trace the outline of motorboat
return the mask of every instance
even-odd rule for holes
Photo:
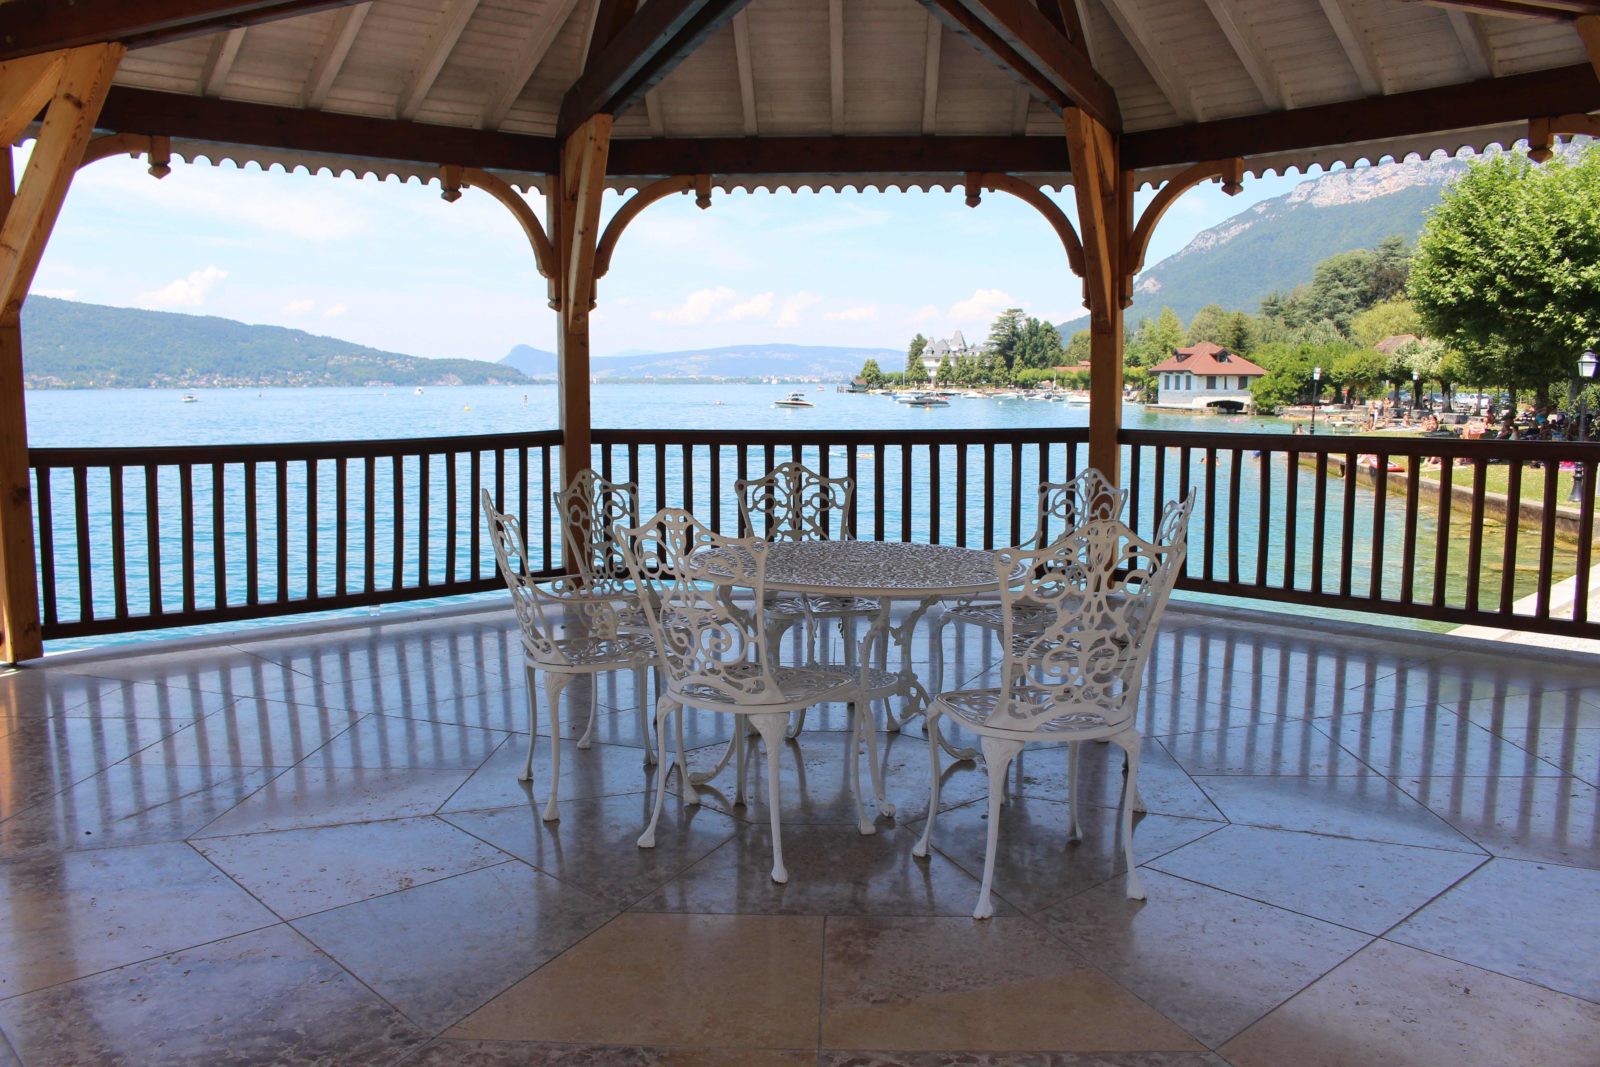
[[[198,398],[192,393],[187,393],[183,395],[181,402],[184,403],[194,403],[198,402]]]
[[[949,402],[942,396],[932,393],[924,393],[915,396],[905,401],[907,405],[912,407],[927,408],[949,406]]]
[[[774,406],[792,408],[811,408],[816,406],[801,390],[791,393],[785,397],[774,402]]]

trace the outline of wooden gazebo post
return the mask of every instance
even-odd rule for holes
[[[0,63],[0,244],[0,662],[13,663],[42,656],[24,395],[20,313],[38,265],[125,48],[118,43],[56,51]],[[20,184],[15,185],[9,148],[43,109],[45,114]]]
[[[560,157],[560,171],[548,201],[553,239],[559,307],[558,368],[559,417],[563,438],[561,463],[563,487],[591,463],[592,420],[590,378],[590,313],[595,301],[595,256],[600,233],[599,216],[613,116],[595,113],[584,121],[566,137]]]

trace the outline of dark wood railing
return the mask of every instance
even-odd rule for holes
[[[559,472],[559,431],[485,436],[292,444],[31,450],[43,635],[51,639],[269,617],[486,591],[499,585],[491,547],[484,535],[477,487],[490,487],[498,506],[518,515],[529,532],[529,560],[548,568],[558,554],[550,491]]]
[[[57,638],[254,618],[478,592],[499,587],[476,498],[479,485],[524,522],[532,564],[553,574],[561,545],[549,495],[559,471],[559,432],[285,445],[33,450],[44,633]],[[1194,593],[1591,637],[1600,633],[1589,612],[1598,445],[1131,431],[1123,431],[1123,482],[1132,489],[1128,518],[1149,534],[1165,501],[1198,489],[1182,588]],[[687,506],[721,533],[740,533],[734,484],[790,459],[857,482],[848,526],[861,538],[924,541],[988,548],[1019,542],[1036,528],[1037,484],[1071,477],[1087,462],[1085,428],[887,431],[595,430],[592,462],[607,478],[638,483],[644,515],[664,506]],[[1567,506],[1568,471],[1530,487],[1561,462],[1584,470],[1581,502]],[[1505,470],[1505,493],[1491,491]]]

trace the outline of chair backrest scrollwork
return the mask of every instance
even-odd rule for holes
[[[635,483],[611,483],[590,468],[577,474],[566,488],[552,493],[561,525],[564,551],[568,564],[585,581],[626,579],[628,571],[620,548],[612,535],[617,526],[634,527],[639,523],[637,487]]]
[[[775,703],[785,699],[772,675],[760,613],[743,610],[734,598],[745,590],[752,590],[757,606],[764,600],[768,542],[756,537],[734,539],[720,536],[684,509],[667,508],[633,529],[618,529],[616,533],[672,688],[681,692],[708,692],[723,700],[743,704]]]
[[[1034,537],[1024,544],[1029,547],[1043,547],[1087,522],[1120,517],[1129,499],[1129,489],[1116,487],[1098,468],[1089,467],[1067,481],[1058,483],[1045,482],[1039,486],[1038,524]]]
[[[836,478],[824,477],[799,462],[789,461],[775,467],[760,479],[740,479],[735,485],[743,528],[747,533],[772,541],[811,541],[842,540],[848,537],[847,523],[855,488],[854,480],[848,477]]]
[[[991,724],[1024,732],[1077,707],[1091,708],[1112,724],[1133,719],[1142,675],[1159,623],[1186,554],[1187,520],[1195,498],[1192,490],[1184,500],[1169,503],[1161,517],[1157,541],[1145,540],[1118,518],[1096,518],[1042,547],[1000,550],[995,557],[1004,621],[1001,698]],[[1054,617],[1047,626],[1016,626],[1013,608],[1025,602],[1032,611],[1043,605],[1055,608]]]

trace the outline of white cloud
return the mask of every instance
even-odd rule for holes
[[[739,321],[764,318],[770,315],[775,301],[775,293],[769,291],[752,297],[730,308],[718,318],[718,321]]]
[[[832,321],[857,322],[877,320],[878,316],[878,310],[876,306],[867,305],[848,308],[824,313],[823,318]]]
[[[925,305],[911,312],[908,317],[909,321],[914,323],[937,322],[941,317],[941,313],[938,308],[933,305]]]
[[[141,294],[139,298],[142,302],[159,306],[201,306],[217,283],[228,277],[228,271],[209,265],[202,270],[193,271],[184,278],[177,279],[157,290]]]
[[[348,310],[348,306],[343,303],[336,303],[323,311],[320,317],[324,320],[331,320],[339,317],[345,314]]]
[[[315,306],[315,301],[309,298],[292,300],[283,307],[282,312],[286,317],[301,317],[311,312]]]
[[[31,294],[65,300],[73,300],[77,298],[77,290],[72,288],[43,288],[35,287],[30,290]]]
[[[651,312],[651,319],[682,325],[695,325],[706,322],[720,307],[737,298],[737,292],[725,286],[720,286],[714,289],[701,289],[690,293],[683,303],[676,308]]]
[[[802,291],[792,295],[785,300],[779,315],[773,324],[780,328],[790,328],[800,324],[801,316],[806,310],[820,302],[821,297],[808,291]]]
[[[949,317],[954,320],[967,321],[978,319],[988,322],[1008,308],[1017,306],[1017,302],[1007,293],[998,289],[980,289],[974,291],[971,297],[953,304],[949,310]]]

